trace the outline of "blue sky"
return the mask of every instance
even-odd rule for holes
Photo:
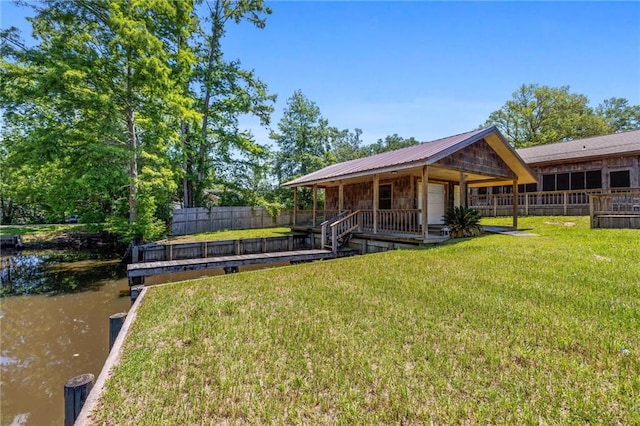
[[[271,125],[275,129],[288,99],[297,88],[318,105],[330,124],[340,128],[362,128],[365,144],[394,133],[423,140],[430,140],[470,130],[483,123],[491,112],[499,108],[521,84],[536,83],[555,87],[569,85],[572,92],[587,95],[593,106],[610,97],[625,97],[633,104],[640,104],[640,2],[349,2],[275,1],[268,3],[273,10],[262,30],[245,23],[229,27],[222,47],[228,59],[239,59],[246,68],[252,68],[278,98]],[[2,0],[2,26],[19,25],[20,15],[12,5]],[[251,129],[259,142],[268,143],[268,130],[260,128],[254,120],[243,119],[242,124]]]

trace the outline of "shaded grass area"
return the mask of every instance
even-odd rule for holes
[[[171,237],[160,242],[182,243],[204,241],[231,240],[249,238],[262,238],[283,236],[292,235],[291,229],[287,227],[277,227],[273,228],[250,229],[242,230],[226,230],[188,235]]]
[[[103,396],[95,418],[96,423],[123,424],[309,423],[313,424],[540,423],[640,424],[640,232],[632,230],[588,230],[588,218],[544,218],[521,218],[520,225],[539,235],[527,238],[493,234],[428,249],[397,251],[211,278],[150,289],[126,344],[123,358]]]
[[[82,231],[86,230],[84,225],[68,224],[61,225],[57,224],[50,224],[46,225],[20,225],[16,226],[8,225],[4,225],[0,226],[0,235],[14,235],[27,236],[31,238],[41,238],[43,239],[56,234],[72,231]]]

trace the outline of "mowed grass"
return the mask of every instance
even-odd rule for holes
[[[0,225],[0,235],[15,235],[37,237],[44,237],[71,231],[84,231],[86,226],[77,224],[45,224],[43,225]]]
[[[190,235],[171,237],[161,242],[165,243],[182,243],[204,241],[229,240],[251,238],[262,238],[292,235],[291,229],[287,227],[276,227],[272,228],[251,229],[241,230],[226,230],[211,232],[201,233]]]
[[[428,249],[396,251],[180,283],[150,289],[127,340],[122,361],[111,378],[93,421],[99,424],[426,424],[430,423],[527,424],[640,424],[640,230],[589,230],[587,218],[520,218],[520,226],[539,235],[535,237],[488,235]]]

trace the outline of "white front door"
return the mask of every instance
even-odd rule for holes
[[[444,222],[443,218],[445,211],[445,184],[428,183],[428,207],[427,211],[428,217],[428,224],[443,224]],[[418,180],[418,209],[422,210],[422,182]],[[422,214],[419,217],[419,224],[422,225]]]

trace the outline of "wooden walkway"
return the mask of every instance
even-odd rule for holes
[[[310,250],[287,251],[270,253],[262,253],[239,255],[166,261],[134,263],[127,266],[127,274],[131,285],[133,278],[162,274],[196,270],[228,268],[236,268],[240,266],[262,264],[289,262],[310,261],[334,258],[331,250],[323,250],[314,249]]]

